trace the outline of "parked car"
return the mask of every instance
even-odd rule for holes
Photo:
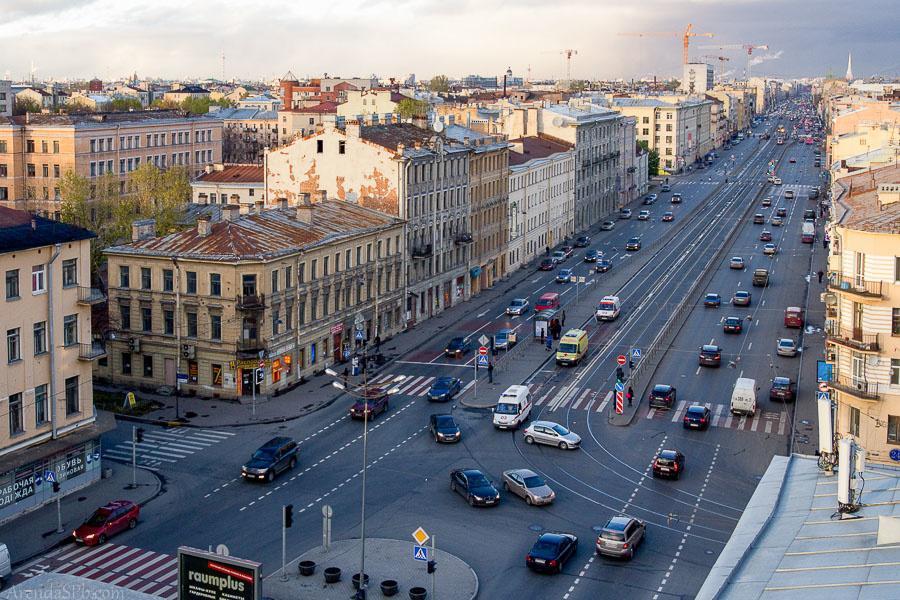
[[[770,401],[778,400],[783,402],[790,401],[794,401],[796,398],[796,388],[794,383],[787,377],[779,376],[772,379],[769,396]]]
[[[510,304],[505,311],[507,315],[514,315],[519,316],[529,311],[529,301],[524,298],[518,298],[512,300]]]
[[[445,348],[445,355],[455,358],[460,358],[472,350],[472,344],[466,337],[453,337]]]
[[[590,263],[594,263],[598,261],[602,255],[602,253],[596,250],[589,250],[585,252],[584,258],[584,262]]]
[[[788,338],[782,338],[777,341],[777,347],[776,349],[777,355],[787,357],[796,357],[798,350],[795,340]]]
[[[446,414],[431,414],[429,422],[429,428],[435,441],[439,443],[455,443],[460,441],[461,437],[461,432],[452,415]]]
[[[728,316],[723,321],[723,329],[725,333],[741,333],[743,328],[742,323],[742,318],[735,316]]]
[[[579,448],[581,441],[580,436],[557,423],[548,421],[535,421],[526,428],[523,434],[525,441],[529,444],[538,443],[556,446],[564,450]]]
[[[432,384],[427,393],[428,401],[443,402],[452,401],[455,396],[461,391],[461,380],[455,377],[443,376],[437,378]]]
[[[547,505],[552,503],[555,498],[555,493],[538,474],[530,470],[531,469],[514,469],[503,472],[502,479],[504,489],[522,498],[530,505]]]
[[[291,437],[275,437],[266,442],[252,454],[249,461],[242,466],[241,473],[242,477],[248,481],[257,480],[269,482],[273,481],[276,475],[284,471],[292,469],[296,466],[299,452],[297,443]]]
[[[652,464],[652,471],[653,477],[671,477],[675,479],[679,478],[685,467],[685,457],[680,451],[671,449],[663,449],[657,455]]]
[[[607,271],[611,269],[612,265],[611,261],[605,259],[601,259],[596,263],[595,270],[598,273],[602,273]]]
[[[730,259],[729,265],[731,269],[744,269],[744,262],[742,257],[735,256]]]
[[[510,328],[501,328],[494,336],[494,348],[497,350],[508,350],[517,344],[517,337],[515,331]]]
[[[578,237],[575,241],[575,247],[583,248],[589,246],[591,242],[591,238],[589,236],[583,235]]]
[[[753,218],[753,223],[756,224],[764,224],[765,222],[765,216],[761,213],[756,213]]]
[[[374,420],[377,416],[387,412],[389,405],[388,394],[380,388],[375,387],[367,390],[364,397],[358,398],[352,406],[349,412],[352,419],[365,419]]]
[[[103,544],[112,536],[128,529],[136,528],[140,512],[140,506],[129,500],[115,500],[99,508],[81,525],[72,532],[75,543],[91,546]]]
[[[677,391],[675,387],[665,384],[655,384],[649,395],[649,404],[650,408],[663,408],[668,409],[673,407],[677,400]]]
[[[672,222],[674,219],[674,214],[670,211],[668,211],[663,213],[661,220],[663,222]]]
[[[471,506],[497,506],[500,501],[500,494],[493,484],[479,469],[454,469],[450,475],[451,482],[450,484],[451,490],[463,496]]]
[[[699,365],[704,366],[718,367],[721,363],[721,348],[716,345],[708,344],[700,347],[699,358]]]
[[[625,208],[624,208],[620,210],[619,215],[619,219],[630,219],[632,215],[632,213],[631,209]]]
[[[721,304],[721,298],[719,294],[715,293],[707,293],[704,298],[704,306],[707,307],[718,308]]]
[[[641,241],[639,237],[633,237],[628,240],[625,246],[626,251],[635,251],[640,250],[641,246]]]
[[[732,304],[736,306],[750,306],[752,298],[751,293],[747,291],[740,290],[735,292],[732,299]]]
[[[641,521],[632,517],[622,516],[615,516],[604,525],[597,537],[595,547],[598,555],[619,558],[630,559],[634,557],[635,550],[642,542],[646,533],[646,525]]]
[[[544,271],[549,271],[554,269],[556,265],[556,261],[551,258],[547,257],[542,259],[539,265],[538,269]]]
[[[568,283],[573,275],[573,269],[569,268],[563,268],[558,271],[555,280],[558,283]]]
[[[651,214],[649,210],[641,210],[638,215],[637,219],[639,220],[646,221],[650,219]]]
[[[683,418],[683,428],[688,429],[697,429],[704,430],[708,428],[711,420],[710,415],[710,410],[706,406],[698,404],[693,404],[687,409]]]
[[[535,571],[551,573],[561,573],[566,561],[576,553],[578,540],[575,535],[567,533],[542,533],[526,555],[526,566]]]
[[[767,230],[763,230],[760,235],[759,240],[765,242],[771,242],[773,238],[772,233],[771,231]]]
[[[774,256],[777,252],[777,245],[773,243],[764,244],[763,253],[768,256]]]
[[[602,223],[600,227],[600,230],[605,231],[609,231],[613,230],[615,226],[615,222],[607,220]]]

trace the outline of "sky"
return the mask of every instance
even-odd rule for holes
[[[534,79],[565,77],[564,49],[578,50],[572,61],[572,77],[601,79],[681,76],[681,32],[691,22],[696,32],[712,32],[714,37],[693,37],[691,56],[728,56],[727,63],[711,59],[715,67],[742,77],[748,60],[743,50],[719,50],[717,46],[743,43],[768,44],[769,50],[756,50],[752,74],[776,77],[803,77],[845,73],[848,53],[852,51],[855,76],[897,76],[900,63],[898,0],[427,0],[215,0],[0,0],[0,78],[35,79],[92,78],[117,79],[135,72],[140,76],[172,79],[221,78],[224,70],[225,79],[274,79],[291,69],[297,76],[356,76],[405,77],[411,73],[424,80],[437,73],[459,78],[468,74],[496,75],[510,68],[517,75]],[[669,35],[633,36],[632,32],[655,32]]]

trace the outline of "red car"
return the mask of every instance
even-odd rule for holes
[[[136,526],[140,511],[140,506],[128,500],[118,500],[109,503],[95,511],[90,518],[73,532],[73,537],[76,543],[81,543],[87,546],[91,546],[105,543],[108,538],[127,529],[132,529]]]

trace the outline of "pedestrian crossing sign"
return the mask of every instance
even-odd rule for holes
[[[482,367],[487,368],[489,360],[487,355],[478,355],[477,357],[477,361],[478,367]]]
[[[830,400],[829,392],[827,392],[817,391],[817,401],[819,400],[823,400],[827,401]]]
[[[413,555],[414,560],[421,561],[428,561],[428,550],[426,546],[419,546],[414,546]]]
[[[641,355],[641,349],[639,348],[633,348],[631,353],[633,359],[640,359]]]
[[[364,338],[364,334],[362,330],[357,330],[355,335],[355,339],[358,341],[362,341]]]

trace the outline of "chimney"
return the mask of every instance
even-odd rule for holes
[[[406,146],[402,143],[398,143],[397,146],[397,154],[402,156],[405,150]]]
[[[199,237],[204,238],[209,236],[211,232],[211,226],[210,217],[207,215],[200,215],[197,219],[197,230]]]
[[[132,241],[135,242],[156,237],[156,224],[155,219],[144,219],[140,220],[137,220],[132,223]]]
[[[209,165],[206,165],[204,169],[207,174],[211,173],[213,170],[213,166],[208,164]]]
[[[310,204],[311,202],[311,193],[307,192],[303,192],[302,194],[301,192],[301,203],[306,204]]]
[[[325,190],[318,190],[317,195],[318,193],[318,201],[321,202],[326,202],[328,198],[327,197],[327,191]]]
[[[356,119],[346,121],[345,132],[347,137],[359,138],[360,136],[361,125],[360,121]]]
[[[264,201],[262,200],[256,200],[255,203],[255,210],[256,214],[260,214],[263,212],[264,206]]]
[[[226,222],[234,222],[238,220],[240,216],[240,205],[227,205],[221,207],[222,213],[222,220]]]
[[[217,163],[213,165],[213,169],[218,172],[220,172],[224,171],[225,167],[224,163]]]
[[[297,221],[304,223],[311,224],[313,220],[314,205],[310,203],[299,204],[296,208],[296,217]]]
[[[277,204],[279,209],[283,210],[288,208],[288,199],[286,198],[278,198],[277,200]]]

